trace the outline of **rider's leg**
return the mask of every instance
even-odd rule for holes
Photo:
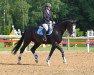
[[[43,29],[44,27],[43,32],[43,40],[46,41],[47,40],[46,35],[46,31],[48,31],[48,25],[47,24],[43,24]]]
[[[53,29],[52,22],[51,20],[49,24],[49,29],[52,30]]]

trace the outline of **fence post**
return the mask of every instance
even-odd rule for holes
[[[88,54],[90,51],[89,39],[87,39],[87,48]]]
[[[68,41],[67,50],[69,50],[70,45],[69,36],[68,34]]]
[[[90,36],[89,31],[87,31],[87,38],[88,36],[87,43],[87,48],[88,54],[90,52],[90,48],[89,41],[89,34]]]

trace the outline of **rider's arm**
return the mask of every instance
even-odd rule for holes
[[[43,19],[48,22],[50,21],[49,16],[48,18],[47,13],[45,9],[43,12]]]

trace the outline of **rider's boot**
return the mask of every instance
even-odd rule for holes
[[[44,28],[43,30],[43,41],[47,41],[46,34],[46,30]]]

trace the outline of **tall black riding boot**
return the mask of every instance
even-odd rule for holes
[[[43,41],[47,41],[46,34],[46,30],[44,28],[43,30]]]

